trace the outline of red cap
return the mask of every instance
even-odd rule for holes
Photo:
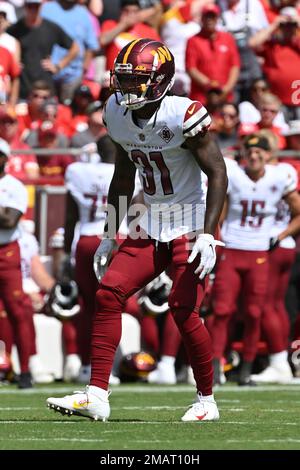
[[[207,14],[214,14],[217,16],[219,16],[221,12],[219,7],[215,4],[207,4],[209,5],[204,5],[201,11],[202,16],[206,15]]]
[[[42,121],[38,129],[38,134],[39,138],[43,138],[45,136],[50,136],[48,135],[56,136],[56,135],[58,131],[56,126],[55,125],[55,124],[50,121]]]

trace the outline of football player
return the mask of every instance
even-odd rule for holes
[[[227,340],[227,327],[231,316],[236,310],[236,304],[239,294],[242,293],[242,305],[244,317],[244,334],[243,365],[240,372],[239,385],[254,384],[250,377],[253,361],[255,357],[260,331],[260,319],[266,296],[269,279],[269,244],[279,201],[283,198],[288,205],[293,217],[288,226],[280,230],[276,237],[279,241],[298,232],[300,228],[300,197],[297,192],[295,180],[287,177],[287,172],[282,170],[281,166],[271,165],[266,165],[270,150],[270,144],[266,137],[253,134],[248,137],[245,143],[245,166],[241,167],[235,164],[227,167],[229,180],[228,193],[223,213],[222,238],[227,248],[222,248],[218,262],[212,296],[214,315],[212,327],[212,335],[214,358],[215,383],[220,383],[220,361],[223,355]]]
[[[282,198],[277,205],[277,211],[274,225],[271,231],[271,236],[269,258],[269,278],[266,301],[265,302],[262,315],[262,329],[264,338],[267,342],[268,348],[270,354],[269,358],[270,364],[261,374],[252,375],[252,379],[259,383],[289,383],[293,377],[291,369],[288,362],[288,351],[290,328],[290,320],[285,305],[285,299],[291,273],[292,266],[295,260],[296,254],[296,243],[293,237],[289,236],[279,241],[277,237],[281,233],[286,229],[291,218],[289,207]],[[272,149],[268,163],[278,166],[282,172],[285,172],[287,181],[293,181],[296,188],[298,187],[298,176],[294,167],[287,163],[278,162],[276,155],[277,145],[276,140],[272,146],[272,140],[270,140]],[[264,132],[267,138],[272,139],[266,131],[260,131],[260,135]]]
[[[47,400],[48,406],[65,413],[74,413],[94,419],[107,420],[110,414],[108,382],[116,349],[119,343],[121,334],[121,315],[126,299],[143,287],[168,267],[172,272],[173,285],[169,297],[169,305],[186,347],[197,385],[197,400],[182,417],[182,421],[218,420],[219,413],[212,391],[212,357],[210,337],[198,314],[205,287],[205,276],[212,270],[216,259],[215,248],[220,242],[213,238],[224,202],[227,184],[226,168],[220,151],[208,131],[211,120],[205,108],[198,102],[187,98],[168,95],[173,83],[175,67],[173,55],[163,43],[147,39],[137,39],[124,47],[115,60],[112,79],[115,92],[106,103],[104,118],[109,134],[116,143],[118,150],[114,174],[109,191],[108,202],[109,210],[105,228],[105,236],[95,254],[94,265],[100,284],[97,294],[97,308],[93,326],[92,345],[92,368],[90,386],[83,392],[61,398],[51,398]],[[115,246],[115,235],[133,195],[136,169],[138,170],[143,189],[146,211],[139,221],[139,228],[124,241],[105,272]],[[201,186],[201,168],[208,176],[208,187],[206,206]],[[122,209],[120,202],[120,196],[128,202]]]
[[[19,223],[20,218],[27,211],[27,192],[25,186],[18,180],[12,176],[5,173],[5,166],[10,155],[10,148],[6,140],[0,139],[0,296],[12,326],[19,356],[21,373],[18,385],[21,388],[28,388],[32,387],[32,381],[29,369],[30,343],[30,322],[23,307],[25,296],[22,286],[22,280],[20,251],[18,240],[20,236]]]

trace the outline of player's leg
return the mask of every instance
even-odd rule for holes
[[[151,238],[134,240],[128,237],[121,246],[112,261],[108,270],[100,283],[96,298],[97,303],[92,336],[92,368],[90,385],[86,392],[62,398],[49,398],[47,402],[49,406],[61,412],[68,412],[96,419],[106,420],[109,416],[110,412],[107,389],[115,353],[121,337],[121,316],[127,298],[139,290],[164,270],[170,259],[166,244],[158,244],[158,248]]]
[[[252,365],[256,355],[260,333],[261,317],[266,298],[269,271],[268,252],[253,252],[244,253],[248,261],[248,268],[243,277],[243,298],[242,298],[244,317],[243,350],[243,364],[240,372],[239,383],[241,385],[251,384],[251,377]]]
[[[278,247],[269,256],[269,272],[267,294],[263,309],[261,325],[263,334],[268,344],[270,364],[262,373],[251,376],[254,381],[262,383],[269,382],[278,383],[292,379],[292,373],[288,361],[288,353],[289,319],[285,307],[285,298],[289,280],[291,268],[295,257],[294,250],[286,249]]]
[[[213,316],[210,325],[210,332],[212,340],[214,361],[214,384],[221,384],[221,363],[228,341],[228,327],[230,319],[237,308],[237,301],[241,286],[241,277],[238,269],[243,257],[241,251],[223,248],[221,252],[217,264],[216,273],[211,295],[212,297],[211,304],[212,302]]]
[[[286,295],[288,288],[291,271],[295,258],[296,253],[294,249],[288,249],[279,247],[277,254],[281,266],[279,287],[278,288],[275,299],[276,310],[280,318],[282,326],[282,330],[284,343],[286,349],[288,348],[290,332],[290,321],[288,313],[286,307],[285,303]]]
[[[82,367],[90,367],[91,359],[91,345],[92,327],[95,310],[95,298],[98,287],[99,286],[93,270],[93,260],[94,254],[99,244],[99,237],[95,236],[81,236],[77,244],[75,258],[75,279],[78,285],[79,290],[82,302],[82,306],[78,320],[78,328],[77,332],[78,336],[79,353],[82,361]]]
[[[210,336],[199,315],[200,304],[204,296],[205,282],[199,280],[199,278],[194,272],[199,263],[199,259],[188,265],[187,260],[189,254],[189,245],[184,237],[172,241],[172,276],[173,284],[169,299],[170,308],[177,326],[181,334],[193,371],[194,376],[197,386],[197,402],[186,412],[182,418],[183,421],[191,421],[214,420],[219,419],[219,413],[212,392],[212,380],[213,376],[212,359],[212,346]]]
[[[149,383],[169,384],[171,385],[176,383],[176,378],[175,365],[176,357],[180,347],[182,339],[173,317],[170,311],[167,311],[163,327],[160,355],[160,360],[155,370],[149,373],[148,378],[147,377]]]
[[[19,244],[16,241],[7,245],[0,247],[0,295],[12,325],[15,340],[19,356],[20,366],[21,372],[19,386],[21,388],[28,388],[32,386],[29,370],[30,342],[30,324],[24,306],[25,295],[22,287],[21,264]]]

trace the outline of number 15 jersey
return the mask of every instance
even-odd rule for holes
[[[247,175],[244,168],[234,165],[227,168],[229,184],[228,185],[228,210],[227,215],[222,227],[222,239],[225,243],[226,247],[240,250],[261,251],[268,250],[271,236],[271,230],[274,224],[277,211],[277,205],[282,198],[296,189],[296,183],[294,178],[288,176],[286,171],[282,171],[281,166],[266,165],[264,175],[257,181],[251,180]]]
[[[205,197],[201,185],[201,170],[190,151],[182,147],[186,138],[195,136],[200,133],[205,134],[210,124],[211,120],[205,108],[198,102],[194,102],[187,98],[172,96],[166,96],[162,101],[158,110],[149,120],[143,128],[139,127],[133,120],[131,111],[119,105],[114,95],[107,101],[104,114],[104,120],[111,138],[121,145],[137,168],[143,189],[145,202],[147,210],[140,221],[141,227],[154,238],[163,242],[167,242],[181,235],[197,230],[204,230]]]

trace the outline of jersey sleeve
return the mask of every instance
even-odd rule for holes
[[[284,164],[284,166],[286,174],[285,184],[283,192],[284,197],[285,196],[291,192],[296,190],[298,186],[298,177],[297,173],[295,169],[292,165],[286,164]]]
[[[185,113],[183,123],[183,134],[184,138],[188,138],[193,137],[199,134],[201,135],[205,135],[211,123],[211,119],[205,107],[198,101],[193,101],[188,107]]]
[[[27,211],[28,198],[28,194],[25,186],[19,181],[11,178],[8,185],[6,189],[6,199],[2,206],[14,209],[19,211],[23,214]]]

